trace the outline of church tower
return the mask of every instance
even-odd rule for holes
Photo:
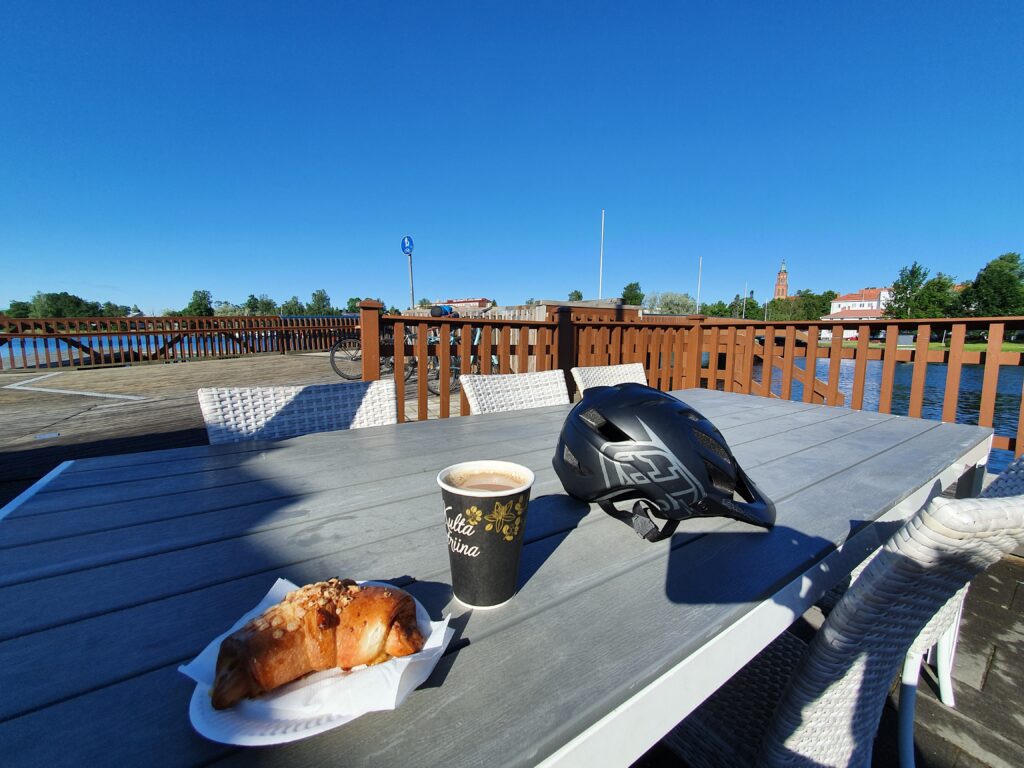
[[[784,299],[788,297],[788,275],[785,260],[783,260],[779,271],[777,274],[773,299]]]

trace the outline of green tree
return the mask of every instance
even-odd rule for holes
[[[769,320],[789,321],[816,320],[830,313],[832,300],[838,295],[833,291],[826,291],[820,294],[816,294],[808,289],[800,289],[792,296],[785,299],[773,299],[768,302],[767,311]]]
[[[359,297],[350,297],[347,302],[346,306],[345,311],[349,313],[359,313],[359,304],[362,299]]]
[[[428,308],[433,306],[434,304],[430,299],[426,298],[421,298],[417,303],[417,307],[422,308]]]
[[[622,298],[623,302],[628,305],[643,305],[644,299],[644,294],[641,290],[639,282],[632,282],[623,287]]]
[[[922,315],[916,313],[916,301],[919,293],[927,280],[929,271],[915,261],[910,266],[901,268],[898,277],[891,287],[891,297],[885,309],[885,316],[892,318],[906,318],[921,317]]]
[[[537,300],[531,297],[525,300],[524,304],[527,306],[532,306],[536,304]]]
[[[736,294],[733,300],[729,305],[729,316],[741,319],[757,319],[763,317],[764,312],[763,308],[753,297],[753,291],[746,297],[741,299],[740,295]]]
[[[723,318],[732,316],[732,310],[730,305],[721,300],[711,303],[702,305],[701,312],[705,315],[711,317],[721,317]]]
[[[294,316],[303,315],[306,313],[306,309],[303,303],[298,298],[298,297],[294,295],[280,305],[280,314],[288,316]]]
[[[329,295],[325,289],[317,289],[311,295],[311,299],[307,307],[308,314],[320,316],[331,315],[335,314],[331,302]]]
[[[131,309],[126,305],[120,305],[107,301],[101,307],[101,312],[103,316],[110,317],[122,317],[127,316]]]
[[[816,320],[831,313],[831,303],[839,295],[834,291],[827,291],[817,294],[807,289],[803,289],[796,292],[797,315],[795,319],[804,320]]]
[[[915,298],[913,318],[940,318],[957,316],[960,309],[960,298],[954,289],[955,283],[955,278],[939,272],[932,278],[925,282]]]
[[[141,314],[141,310],[137,304],[133,304],[130,310],[131,313],[136,315]]]
[[[654,313],[673,315],[685,315],[694,313],[696,309],[696,301],[686,293],[668,292],[659,293],[653,292],[645,296],[645,307],[649,312]]]
[[[11,300],[9,307],[3,314],[15,318],[28,318],[31,312],[32,306],[31,302],[15,300]]]
[[[965,287],[961,295],[961,304],[964,314],[979,317],[992,317],[1024,314],[1024,271],[1019,254],[1011,252],[1004,254],[989,262],[978,272],[975,280]]]
[[[214,311],[212,304],[212,295],[210,291],[206,290],[195,290],[189,303],[180,313],[184,316],[214,316]]]
[[[684,315],[693,314],[696,310],[696,301],[686,293],[666,292],[661,294],[660,299],[661,312],[665,314],[676,315]]]
[[[767,312],[767,319],[779,321],[794,321],[800,319],[806,319],[798,317],[800,313],[800,307],[796,299],[791,298],[787,299],[776,298],[768,301]]]
[[[243,307],[245,310],[246,314],[274,314],[278,313],[278,303],[262,292],[258,297],[250,293]]]
[[[278,306],[276,302],[266,294],[261,294],[257,299],[254,312],[251,314],[262,315],[276,315],[278,312]]]
[[[214,309],[214,314],[217,316],[237,316],[247,314],[245,308],[227,301],[216,301],[213,303]]]
[[[99,316],[103,313],[99,302],[85,300],[78,296],[66,292],[54,293],[37,292],[32,298],[30,316],[35,318],[52,317],[76,317]]]
[[[568,297],[568,301],[583,301],[583,295],[580,290],[574,290],[569,292]]]

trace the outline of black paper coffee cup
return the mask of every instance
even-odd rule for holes
[[[446,525],[453,593],[460,602],[473,608],[494,607],[508,601],[515,594],[528,503],[534,475],[530,469],[514,463],[494,460],[462,462],[446,468],[438,474],[437,481],[441,488]]]

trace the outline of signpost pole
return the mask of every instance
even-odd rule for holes
[[[412,252],[410,251],[408,255],[409,280],[410,286],[410,308],[415,308],[415,304],[413,280]]]
[[[409,274],[410,296],[410,309],[415,309],[415,303],[413,281],[413,272],[412,257],[414,246],[413,239],[407,235],[402,240],[401,246],[403,251],[408,257]]]

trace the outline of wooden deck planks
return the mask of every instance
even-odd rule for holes
[[[324,353],[231,359],[91,370],[68,370],[30,384],[47,392],[4,388],[9,385],[37,378],[41,374],[0,373],[0,507],[8,502],[60,463],[70,460],[207,444],[206,432],[195,394],[198,388],[210,386],[264,386],[339,382]],[[147,397],[145,402],[118,401],[107,398],[63,394],[55,390],[67,390]],[[418,413],[416,380],[406,383],[406,418],[415,419]],[[430,397],[427,407],[433,413],[438,409],[438,398]],[[36,435],[56,433],[60,436],[36,440]]]

